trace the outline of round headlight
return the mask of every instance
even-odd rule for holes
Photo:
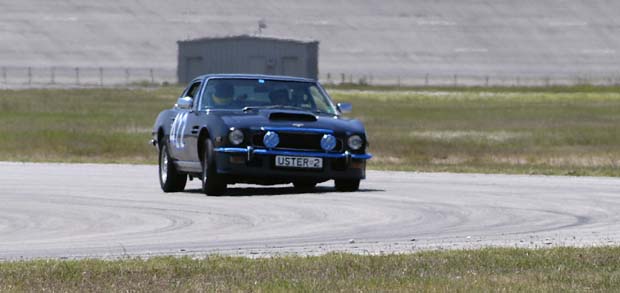
[[[330,151],[334,149],[336,146],[337,142],[336,137],[330,134],[325,134],[322,138],[320,142],[321,148],[326,151]]]
[[[266,147],[272,149],[270,148],[275,148],[279,143],[279,137],[277,133],[272,131],[268,131],[264,136],[263,138],[263,142],[265,146]]]
[[[228,136],[230,142],[234,145],[240,145],[244,140],[244,135],[242,131],[238,129],[235,129],[230,132]]]
[[[353,135],[349,137],[347,142],[349,147],[353,150],[358,150],[363,146],[363,142],[362,138],[358,135]]]

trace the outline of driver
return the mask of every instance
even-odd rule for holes
[[[231,84],[223,82],[224,83],[220,83],[216,84],[215,88],[215,92],[212,97],[214,104],[218,106],[224,106],[231,105],[234,101],[234,88]]]

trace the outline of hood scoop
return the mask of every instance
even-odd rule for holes
[[[307,121],[312,122],[317,121],[317,117],[314,115],[306,113],[294,112],[273,112],[269,114],[269,118],[270,120],[279,121]]]

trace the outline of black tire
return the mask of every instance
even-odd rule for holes
[[[361,179],[338,179],[340,180],[335,180],[335,187],[337,191],[346,192],[351,192],[359,190],[360,180]]]
[[[214,148],[211,139],[206,139],[204,143],[204,153],[202,163],[202,187],[203,191],[206,195],[213,196],[218,196],[222,195],[226,192],[227,188],[227,184],[225,179],[222,175],[218,174],[217,175],[217,171]]]
[[[187,175],[178,172],[169,154],[167,141],[165,141],[160,144],[159,153],[159,178],[161,189],[165,192],[178,192],[183,191],[186,185],[187,179]]]
[[[293,181],[294,188],[299,191],[310,192],[310,191],[314,191],[317,184],[316,182],[302,181],[295,181],[294,183]]]

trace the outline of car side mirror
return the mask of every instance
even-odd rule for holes
[[[352,110],[352,104],[342,102],[344,103],[339,103],[337,104],[338,110],[342,113],[350,113]]]
[[[187,97],[182,97],[178,99],[176,104],[175,105],[176,108],[183,109],[187,110],[192,109],[193,105],[193,98],[186,96]]]

